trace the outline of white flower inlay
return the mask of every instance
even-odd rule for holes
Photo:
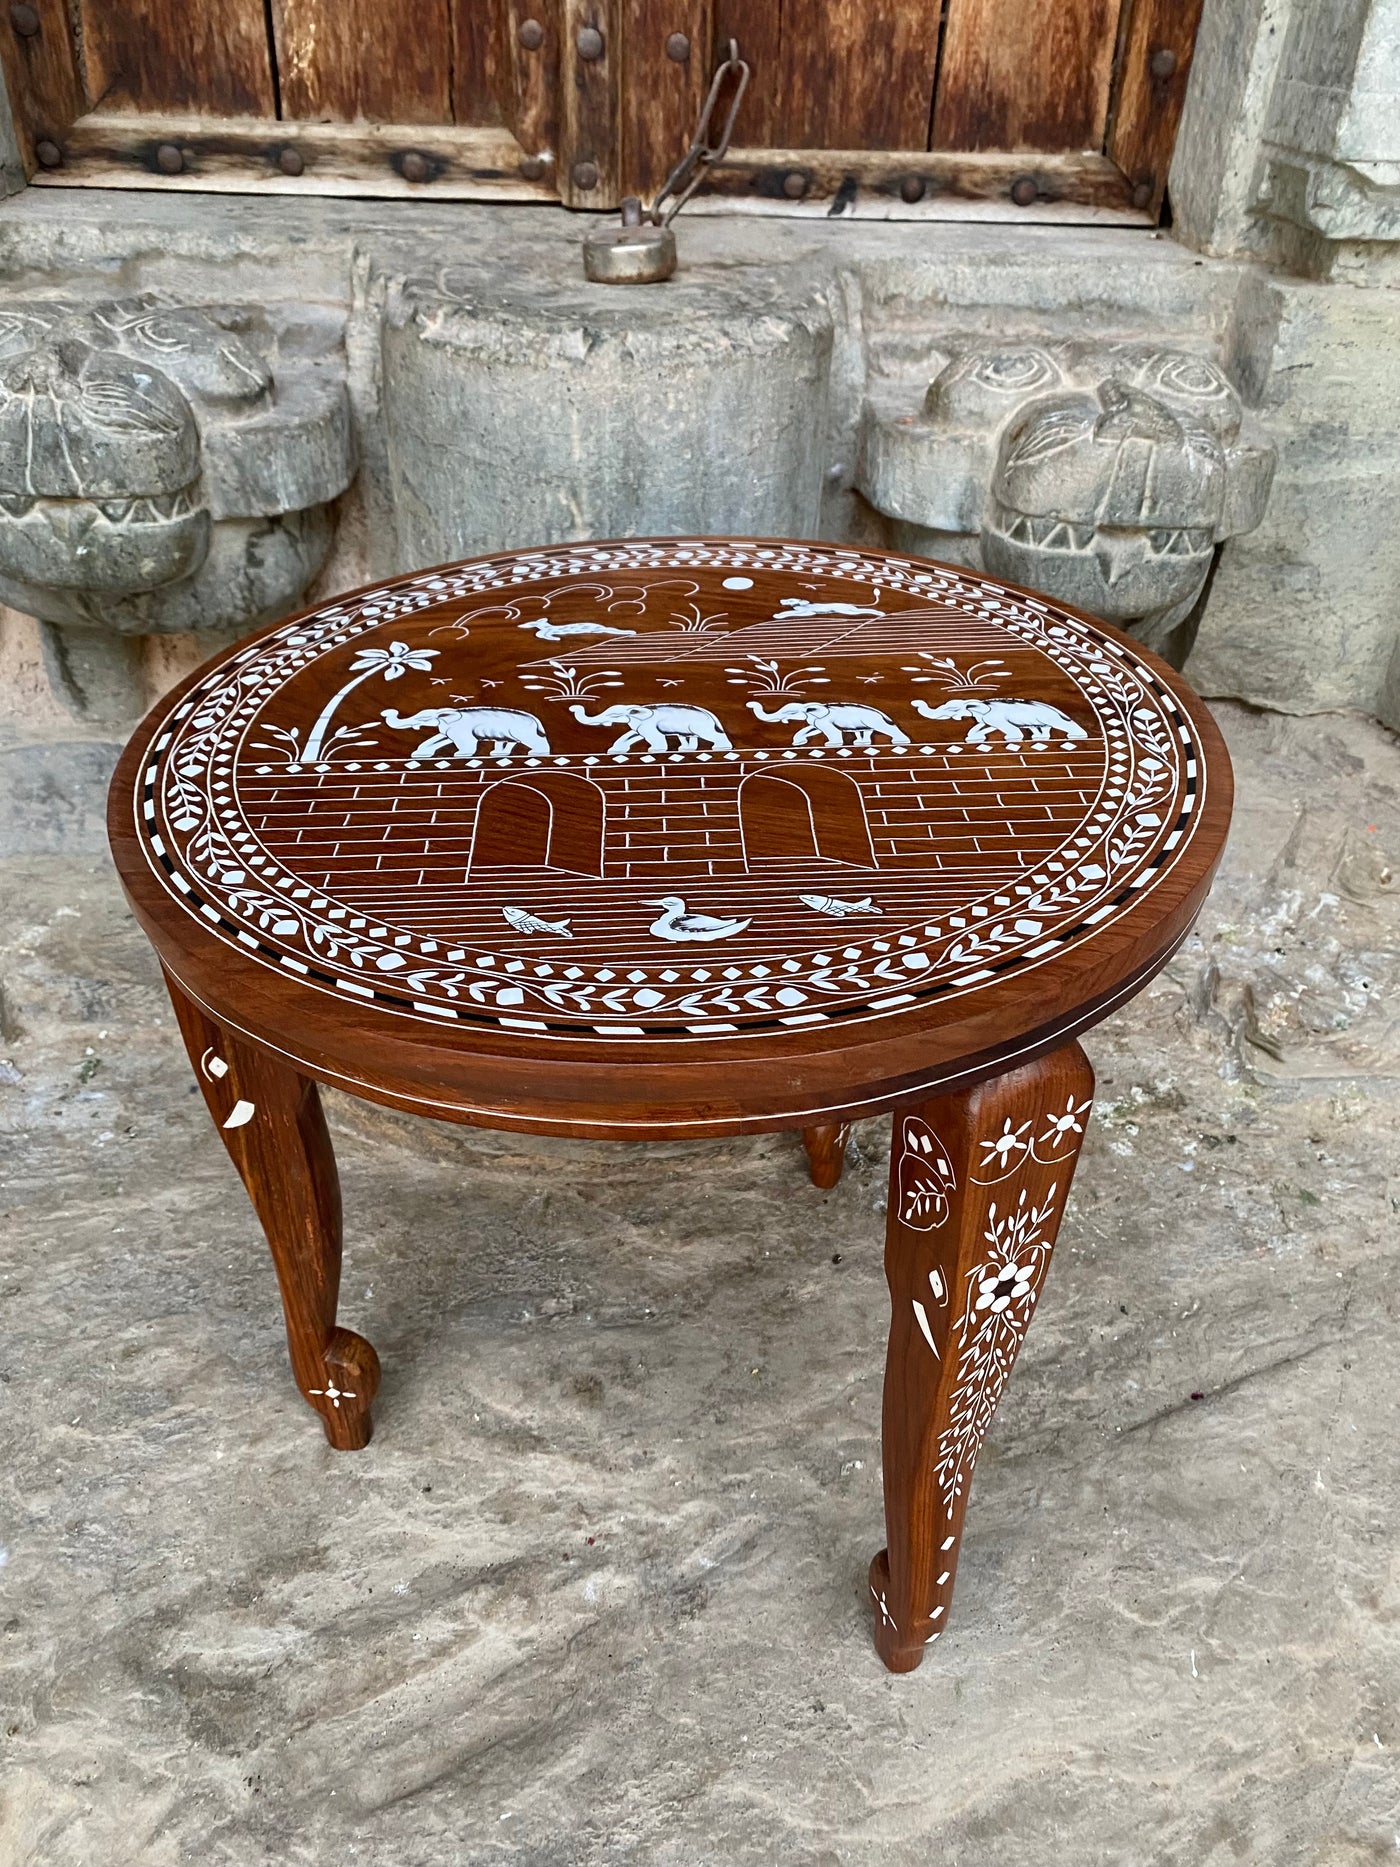
[[[1035,1140],[1034,1149],[1037,1158],[1043,1158],[1042,1150],[1048,1150],[1052,1155],[1066,1143],[1069,1137],[1083,1135],[1084,1121],[1092,1105],[1091,1098],[1077,1103],[1071,1094],[1062,1113],[1047,1114],[1045,1131]]]
[[[1029,1261],[1022,1265],[1010,1260],[995,1268],[979,1280],[975,1308],[980,1311],[989,1309],[995,1314],[999,1314],[1028,1293],[1035,1274],[1035,1264]]]
[[[1011,1118],[1006,1117],[1001,1135],[982,1143],[984,1155],[981,1165],[985,1168],[995,1162],[998,1168],[1005,1169],[1029,1149],[1031,1143],[1024,1138],[1032,1125],[1030,1118],[1013,1129]]]
[[[976,1456],[989,1427],[998,1399],[1028,1326],[1050,1256],[1053,1230],[1060,1202],[1058,1181],[1035,1200],[1024,1184],[1009,1207],[989,1203],[983,1235],[989,1248],[988,1256],[966,1273],[964,1308],[951,1339],[957,1355],[954,1389],[949,1404],[948,1424],[939,1436],[936,1471],[947,1517],[951,1518],[967,1487]]]

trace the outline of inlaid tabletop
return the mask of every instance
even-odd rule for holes
[[[1032,595],[945,565],[821,544],[658,540],[522,551],[394,581],[282,623],[210,664],[151,717],[126,757],[112,795],[115,843],[132,902],[168,964],[194,994],[332,1076],[357,1077],[356,1048],[372,1050],[398,1086],[385,1099],[470,1101],[466,1059],[574,1060],[594,1078],[609,1061],[703,1066],[704,1096],[727,1110],[726,1060],[782,1056],[792,1107],[811,1112],[809,1059],[852,1051],[848,1102],[877,1101],[920,1070],[1081,1025],[1165,958],[1200,906],[1228,818],[1229,768],[1210,719],[1176,676],[1127,637]],[[507,1107],[499,1086],[478,1107]]]

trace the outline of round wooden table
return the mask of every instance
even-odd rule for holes
[[[936,563],[818,543],[661,539],[536,549],[429,571],[341,599],[271,628],[209,662],[152,712],[126,750],[110,793],[110,836],[128,900],[159,954],[201,1090],[266,1231],[278,1273],[296,1382],[337,1448],[365,1447],[379,1367],[371,1344],[337,1323],[340,1199],[317,1083],[435,1118],[562,1135],[644,1139],[802,1128],[816,1184],[835,1184],[852,1118],[894,1112],[885,1266],[893,1304],[882,1425],[887,1544],[870,1566],[877,1648],[892,1670],[911,1670],[946,1622],[973,1465],[1040,1292],[1092,1101],[1092,1071],[1074,1038],[1138,991],[1169,958],[1198,914],[1227,832],[1232,778],[1218,730],[1182,681],[1128,637],[1037,596]]]

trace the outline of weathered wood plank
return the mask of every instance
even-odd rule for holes
[[[622,190],[650,198],[689,146],[719,53],[711,57],[711,8],[709,0],[631,0],[626,14],[620,133]],[[684,57],[672,57],[667,47],[674,40],[673,50],[679,54],[683,38],[689,50]]]
[[[941,7],[938,0],[801,0],[801,5],[784,7],[782,18],[781,99],[774,114],[777,139],[789,147],[886,150],[926,148],[937,60]]]
[[[416,0],[412,6],[382,4],[384,0],[270,0],[283,118],[298,121],[378,122],[440,124],[451,122],[450,82],[452,35],[447,0]]]
[[[452,43],[451,84],[452,119],[457,125],[483,126],[509,123],[509,60],[506,37],[509,0],[449,0]]]
[[[623,55],[619,26],[623,0],[561,0],[562,33],[560,46],[558,191],[567,206],[602,209],[616,206],[620,198],[619,102]]]
[[[504,123],[534,166],[552,178],[558,143],[560,45],[562,29],[559,0],[455,0],[454,108],[458,124]]]
[[[22,33],[7,22],[0,31],[0,54],[18,142],[27,173],[36,168],[36,144],[59,144],[62,134],[86,106],[74,56],[65,0],[30,0],[39,30]]]
[[[198,111],[216,115],[275,116],[276,96],[263,0],[145,0],[141,6],[115,4],[115,0],[77,0],[89,102],[105,111]]]
[[[113,113],[81,117],[63,136],[64,166],[36,172],[36,182],[65,186],[415,198],[544,201],[558,199],[548,180],[531,180],[521,173],[522,150],[503,128],[310,125],[248,119],[222,121],[206,117]],[[422,157],[427,179],[415,183],[404,170],[409,153]],[[162,168],[157,154],[171,148],[181,155],[182,168],[173,175]],[[300,161],[289,174],[283,162],[289,151]]]
[[[1133,187],[1135,201],[1156,216],[1162,203],[1172,151],[1181,116],[1203,0],[1135,0],[1123,36],[1114,106],[1106,152],[1124,171]]]
[[[35,183],[68,186],[522,201],[558,199],[549,173],[536,180],[521,172],[525,153],[506,129],[317,125],[165,115],[95,114],[79,119],[63,137],[64,167],[36,172]],[[736,147],[709,175],[691,210],[900,218],[1014,219],[1023,222],[1149,224],[1150,216],[1131,207],[1131,185],[1115,164],[1102,156],[1019,157],[1014,155],[790,150]],[[402,172],[409,151],[423,155],[430,178],[414,184]],[[174,176],[161,169],[156,154],[163,146],[180,150],[185,166]],[[1031,199],[1013,203],[1011,189],[1027,178],[1036,184]],[[282,165],[288,150],[300,158],[301,170],[289,176]],[[795,174],[804,189],[795,199],[784,185]]]
[[[1109,215],[1135,225],[1147,224],[1149,216],[1133,208],[1130,183],[1115,163],[1098,154],[1036,156],[1008,153],[830,151],[737,147],[709,171],[695,204],[698,209],[720,197],[730,207],[767,204],[778,211],[899,217],[955,218],[974,208],[986,219],[1056,220]]]
[[[714,0],[714,36],[716,48],[733,36],[754,72],[738,129],[748,147],[922,149],[927,145],[931,94],[937,62],[941,0],[785,0],[785,4],[751,5],[748,0]]]
[[[1068,152],[1103,149],[1120,0],[949,0],[932,122],[932,147],[939,150]]]
[[[552,180],[559,144],[559,94],[563,29],[560,0],[508,0],[505,45],[508,54],[509,106],[505,120],[528,157],[545,162]],[[543,36],[537,47],[521,36],[530,21],[540,28]],[[533,40],[532,29],[525,36]]]
[[[751,66],[752,75],[736,131],[746,146],[786,145],[788,140],[779,128],[779,113],[782,103],[782,16],[779,4],[753,5],[750,0],[712,0],[713,26],[712,65],[729,39],[737,40],[742,58]]]

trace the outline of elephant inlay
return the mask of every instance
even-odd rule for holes
[[[590,715],[581,704],[572,704],[569,709],[575,719],[589,726],[623,726],[627,729],[609,746],[610,753],[623,754],[641,745],[654,754],[667,752],[674,738],[680,751],[696,751],[701,744],[724,752],[733,748],[722,724],[714,714],[701,707],[676,703],[646,704],[617,703]]]
[[[915,711],[932,720],[975,721],[965,736],[968,744],[980,744],[995,732],[1009,745],[1019,743],[1028,735],[1033,741],[1046,742],[1058,734],[1068,741],[1087,738],[1086,730],[1061,710],[1047,703],[1008,700],[954,699],[935,707],[916,697],[910,703]]]
[[[863,704],[847,704],[797,700],[786,702],[775,711],[767,711],[759,701],[749,700],[748,707],[759,719],[771,723],[802,723],[792,740],[793,746],[803,746],[816,738],[829,747],[839,747],[846,743],[845,735],[850,733],[852,745],[869,748],[877,736],[896,746],[910,744],[909,736],[879,709]]]
[[[466,708],[424,708],[411,715],[402,715],[395,709],[385,709],[380,715],[387,725],[396,730],[432,727],[434,732],[409,755],[414,762],[438,757],[450,747],[459,758],[475,757],[481,744],[490,742],[492,756],[507,756],[517,747],[528,754],[549,755],[551,747],[541,722],[533,714],[515,709],[470,707]]]

